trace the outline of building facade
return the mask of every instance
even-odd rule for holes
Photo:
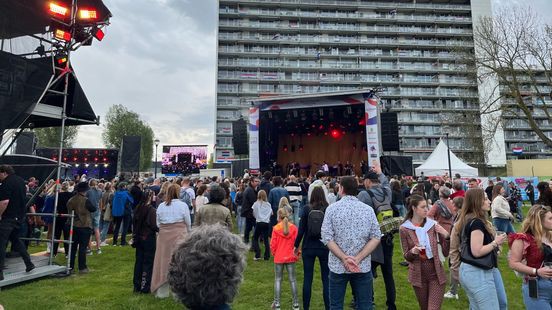
[[[473,30],[476,18],[491,14],[490,0],[478,0],[472,5],[469,0],[413,0],[407,1],[333,0],[219,0],[217,91],[215,158],[218,162],[234,158],[232,140],[232,122],[247,114],[249,102],[245,99],[259,96],[340,91],[379,87],[383,90],[380,94],[383,109],[398,113],[401,155],[411,155],[415,164],[423,162],[443,137],[448,133],[450,147],[459,157],[472,164],[485,164],[485,155],[481,137],[479,95],[492,86],[478,84],[475,70],[468,68],[458,56],[463,51],[474,51]],[[505,165],[506,155],[503,146],[491,152],[492,165]],[[513,136],[509,130],[496,134],[500,138]]]

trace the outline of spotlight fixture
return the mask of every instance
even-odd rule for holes
[[[69,9],[66,7],[61,5],[54,2],[50,2],[49,5],[49,13],[54,16],[63,18],[67,18],[69,13]]]
[[[92,29],[91,33],[98,41],[102,41],[105,35],[101,28],[96,27]]]
[[[84,20],[93,21],[91,20],[96,20],[98,15],[97,16],[97,11],[92,9],[80,9],[78,13],[79,19]]]

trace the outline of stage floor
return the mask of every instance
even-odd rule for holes
[[[52,265],[48,265],[48,261],[49,257],[47,256],[37,255],[39,256],[31,256],[31,259],[36,268],[30,272],[25,272],[26,267],[21,257],[10,258],[6,258],[5,263],[6,267],[3,272],[4,274],[4,280],[0,282],[0,288],[10,285],[43,277],[66,271],[66,266]]]

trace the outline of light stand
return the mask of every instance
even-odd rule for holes
[[[154,170],[154,178],[157,178],[157,156],[158,146],[160,142],[159,138],[154,140],[155,146],[155,153]]]
[[[450,154],[449,137],[449,133],[446,133],[447,152],[448,161],[449,177],[450,178],[452,179],[451,162]]]

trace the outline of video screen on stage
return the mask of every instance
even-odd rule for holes
[[[166,175],[183,175],[198,174],[201,169],[205,169],[207,166],[207,145],[176,145],[174,146],[163,146],[162,161],[162,173]]]

